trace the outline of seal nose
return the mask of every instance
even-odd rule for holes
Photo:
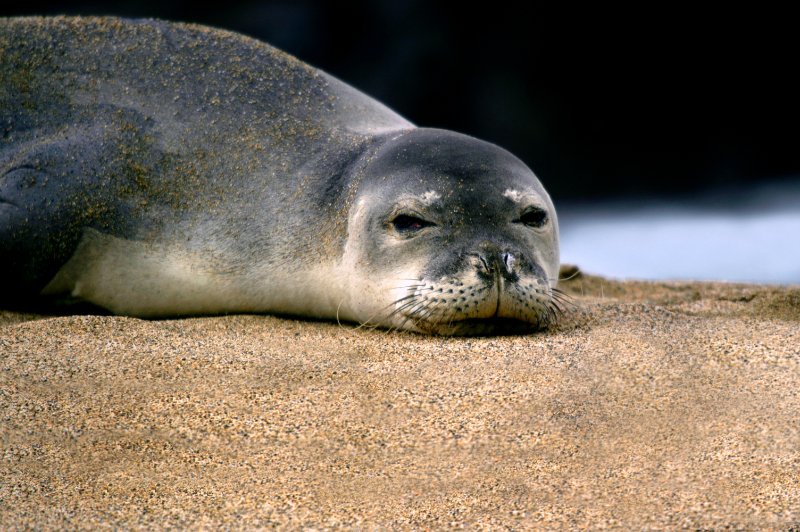
[[[504,251],[492,244],[483,244],[473,263],[479,274],[486,279],[498,279],[502,278],[510,282],[516,282],[518,279],[516,268],[518,263],[518,257],[512,252],[508,250]]]
[[[501,254],[503,264],[505,268],[507,274],[513,274],[517,259],[511,252],[505,252]]]

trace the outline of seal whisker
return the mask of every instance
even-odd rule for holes
[[[402,285],[395,286],[394,289],[409,289],[413,288],[415,289],[422,288],[426,288],[426,286],[423,282],[423,284]]]
[[[405,318],[403,321],[401,326],[404,326],[409,320],[413,322],[418,328],[419,320],[419,314],[426,311],[426,309],[432,304],[429,300],[424,300],[419,302],[419,306],[411,309],[412,310],[404,314]]]
[[[410,321],[416,324],[415,315],[421,310],[425,308],[426,302],[424,301],[418,301],[415,305],[411,305],[408,310],[401,314],[402,318],[400,322],[397,326],[398,330],[404,328],[406,324]]]
[[[387,320],[392,318],[396,315],[400,314],[401,315],[406,316],[415,311],[414,307],[418,305],[423,305],[423,302],[417,301],[413,301],[405,304],[403,306],[396,309],[391,313],[387,316]]]
[[[575,267],[575,271],[566,277],[558,277],[558,281],[567,281],[582,275],[582,271],[577,267]]]
[[[417,323],[424,321],[434,326],[441,324],[441,320],[435,320],[434,316],[438,313],[442,314],[443,310],[435,306],[431,303],[419,312],[419,314],[417,317]]]
[[[415,301],[409,302],[405,304],[401,307],[392,312],[388,319],[390,319],[399,313],[403,318],[403,319],[398,327],[402,328],[418,309],[424,307],[426,301]]]
[[[405,316],[412,316],[421,309],[425,307],[429,304],[427,300],[423,299],[421,300],[416,300],[412,302],[409,302],[398,308],[396,312],[401,314]]]
[[[339,318],[340,309],[343,303],[344,303],[344,299],[342,299],[337,306],[335,317],[337,323],[340,328],[344,328],[343,327]]]
[[[577,308],[577,304],[576,304],[571,296],[557,289],[551,289],[550,294],[550,299],[568,308],[573,309]]]
[[[397,305],[402,302],[411,299],[415,299],[419,297],[419,295],[415,293],[414,294],[410,294],[406,296],[401,297],[385,306],[382,310],[392,306]]]
[[[405,301],[405,303],[399,307],[397,307],[385,317],[386,321],[390,320],[393,316],[404,309],[413,304],[414,300],[420,296],[416,292],[402,297],[390,303],[383,307],[373,315],[370,319],[371,319],[383,311],[390,307],[395,306],[399,303]],[[407,300],[412,300],[410,301],[406,301]]]

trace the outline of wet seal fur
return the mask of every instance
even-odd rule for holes
[[[0,274],[6,283],[0,302],[5,306],[36,301],[85,301],[119,314],[154,317],[242,312],[278,313],[348,321],[435,334],[485,334],[532,331],[550,324],[559,312],[557,216],[549,196],[529,168],[502,148],[458,133],[415,126],[366,95],[268,45],[237,34],[199,26],[150,20],[56,17],[0,20]]]

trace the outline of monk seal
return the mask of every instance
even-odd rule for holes
[[[6,306],[33,301],[85,301],[125,316],[158,317],[244,312],[272,313],[341,320],[440,335],[455,335],[529,332],[550,324],[560,308],[557,281],[559,258],[557,216],[549,196],[529,167],[498,146],[453,132],[416,126],[354,88],[264,43],[233,33],[199,26],[151,20],[58,17],[5,19],[0,22],[0,269],[5,285],[0,301]]]

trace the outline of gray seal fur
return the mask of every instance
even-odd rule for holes
[[[151,20],[59,17],[0,19],[0,274],[8,287],[0,298],[5,306],[42,301],[84,301],[123,315],[155,317],[243,312],[264,312],[343,320],[437,334],[525,332],[550,324],[558,311],[558,230],[555,209],[540,182],[522,162],[501,148],[458,133],[415,126],[385,106],[332,77],[268,45],[234,33],[199,26]]]

